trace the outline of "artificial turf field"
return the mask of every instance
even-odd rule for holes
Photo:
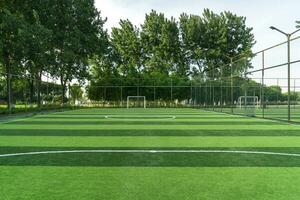
[[[25,199],[54,199],[99,199],[142,200],[170,199],[174,200],[193,199],[231,200],[240,199],[254,199],[291,200],[300,198],[300,157],[296,156],[300,151],[300,126],[279,122],[185,108],[187,109],[85,109],[40,115],[28,118],[20,118],[12,120],[3,120],[0,125],[0,156],[15,153],[61,151],[56,153],[48,153],[32,155],[19,155],[7,157],[0,157],[0,200]],[[244,153],[247,152],[267,152],[286,153],[281,155]],[[100,150],[100,152],[91,152],[95,150]],[[72,152],[78,150],[84,152]]]

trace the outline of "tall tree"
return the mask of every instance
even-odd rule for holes
[[[139,30],[128,20],[121,20],[119,24],[120,24],[120,28],[112,28],[111,39],[111,43],[115,51],[118,55],[118,65],[119,71],[122,75],[122,76],[130,78],[131,77],[140,77],[142,71],[141,60],[141,45],[139,35]]]
[[[162,31],[166,20],[163,13],[158,13],[152,9],[151,13],[147,14],[144,23],[142,24],[141,33],[141,37],[143,52],[143,63],[145,67],[146,72],[149,73],[153,73],[168,74],[169,70],[165,64],[164,61],[164,51],[163,51],[161,46],[162,42]]]
[[[7,99],[8,109],[11,110],[12,106],[13,99],[12,92],[12,79],[14,78],[13,73],[16,74],[20,69],[21,63],[24,53],[24,43],[22,39],[24,34],[28,29],[27,25],[21,13],[15,9],[16,1],[2,1],[2,5],[0,8],[0,42],[1,46],[0,55],[0,61],[4,67],[4,73],[6,76],[7,87],[6,85],[7,93]]]
[[[200,38],[204,35],[205,29],[205,27],[201,17],[196,15],[188,15],[184,13],[180,16],[179,20],[180,22],[180,31],[183,45],[184,53],[186,59],[191,70],[193,74],[202,74],[204,69],[204,60],[203,47],[206,42]]]
[[[221,73],[221,68],[219,66],[225,66],[222,71],[227,75],[230,74],[229,65],[225,65],[229,63],[231,58],[239,58],[246,55],[251,55],[251,49],[255,43],[253,34],[252,33],[252,28],[246,27],[246,18],[238,16],[229,12],[222,12],[221,14],[217,14],[207,9],[205,9],[202,16],[182,14],[180,18],[180,26],[186,57],[193,69],[195,75],[203,75],[212,78],[220,77]],[[235,65],[235,72],[240,73],[250,67],[249,61],[245,66],[244,61],[243,64]]]
[[[51,53],[55,57],[51,74],[60,78],[62,89],[62,103],[64,102],[67,83],[72,81],[73,79],[80,80],[84,80],[88,74],[88,59],[103,48],[102,43],[102,39],[105,32],[103,25],[106,21],[101,18],[100,13],[94,6],[94,0],[67,0],[63,1],[57,0],[48,0],[43,2],[47,9],[41,19],[43,25],[53,32],[51,40],[52,49]]]
[[[44,12],[43,11],[41,2],[31,1],[22,1],[17,5],[22,5],[21,10],[28,25],[28,30],[23,36],[24,44],[25,42],[26,51],[24,54],[23,63],[28,75],[28,81],[30,89],[30,102],[33,103],[34,89],[34,85],[36,85],[37,101],[38,108],[41,106],[41,85],[43,72],[47,72],[51,66],[51,60],[52,60],[50,52],[50,39],[52,35],[52,32],[41,24],[40,17],[40,13]]]
[[[93,100],[108,99],[114,99],[118,95],[114,92],[109,93],[111,94],[105,95],[105,99],[103,94],[105,93],[103,86],[112,85],[119,86],[121,83],[121,77],[120,72],[118,68],[120,61],[119,55],[111,43],[110,39],[107,33],[103,39],[104,51],[100,53],[95,55],[89,60],[89,64],[91,67],[89,78],[89,84],[87,88],[87,92],[89,99]]]
[[[170,77],[171,74],[176,74],[180,75],[187,76],[188,70],[184,57],[182,50],[179,34],[179,30],[177,22],[174,18],[169,19],[165,18],[164,14],[152,10],[146,17],[144,24],[142,24],[141,33],[142,50],[143,54],[143,62],[146,74],[151,77]]]
[[[252,32],[253,28],[247,26],[246,21],[246,17],[238,16],[230,12],[222,12],[220,15],[224,21],[226,28],[226,45],[222,45],[222,53],[227,56],[223,62],[228,64],[229,62],[228,56],[234,58],[232,61],[241,60],[235,64],[234,71],[235,74],[240,74],[249,68],[251,68],[251,64],[249,60],[252,56],[252,47],[254,46],[255,42],[254,36]],[[224,71],[225,75],[229,76],[229,66]]]

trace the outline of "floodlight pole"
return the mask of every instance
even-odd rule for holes
[[[291,94],[290,89],[290,40],[291,36],[289,33],[287,36],[287,42],[288,48],[287,46],[288,52],[288,121],[290,121],[291,117],[291,107],[290,104],[291,106],[290,92]]]
[[[264,103],[265,105],[264,97],[265,99],[264,94],[264,83],[265,67],[265,51],[263,51],[262,54],[262,73],[261,88],[261,94],[260,94],[262,109],[262,115],[264,119],[265,115],[265,113],[264,106],[265,106]]]
[[[291,105],[290,92],[291,94],[290,89],[290,46],[291,36],[298,32],[299,30],[300,32],[300,29],[298,29],[295,31],[291,33],[287,33],[273,26],[271,26],[270,29],[277,31],[283,34],[287,37],[287,48],[288,64],[288,121],[292,120],[291,119]]]

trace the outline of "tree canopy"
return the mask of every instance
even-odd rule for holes
[[[235,61],[246,55],[246,59],[240,62],[235,62],[234,69],[235,75],[243,74],[243,72],[251,67],[249,60],[252,52],[251,49],[255,43],[251,28],[247,27],[246,22],[246,18],[238,16],[230,12],[224,12],[217,14],[207,9],[205,9],[202,15],[190,15],[183,13],[178,20],[173,17],[167,18],[163,13],[159,13],[154,10],[146,14],[144,22],[138,27],[134,26],[129,20],[121,20],[118,27],[113,27],[111,33],[107,38],[107,49],[111,49],[106,54],[106,56],[95,57],[89,61],[92,63],[92,77],[89,88],[89,97],[96,100],[103,99],[103,86],[135,86],[139,85],[174,86],[189,86],[195,80],[200,80],[200,82],[219,79],[223,77],[229,76],[230,58],[235,58]],[[187,91],[184,87],[176,92],[174,99],[183,99],[187,97]],[[170,95],[166,92],[162,92],[159,98],[164,99],[168,99]],[[148,90],[146,95],[152,95],[153,91]],[[119,95],[112,95],[119,99]],[[115,93],[120,93],[116,89]]]
[[[85,81],[89,73],[89,58],[97,54],[103,54],[104,42],[102,38],[107,34],[103,27],[105,20],[101,18],[100,13],[94,6],[94,0],[67,0],[63,1],[57,0],[50,0],[38,1],[30,0],[26,1],[18,0],[2,0],[0,8],[0,61],[3,66],[3,74],[6,74],[8,99],[9,104],[13,102],[12,95],[12,82],[16,82],[13,77],[28,77],[28,85],[33,93],[33,87],[37,89],[38,105],[40,104],[40,89],[43,76],[50,76],[59,78],[62,88],[62,100],[64,100],[66,89],[66,85],[74,80],[79,81]]]

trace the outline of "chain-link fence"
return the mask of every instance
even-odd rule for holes
[[[12,113],[36,111],[48,110],[52,109],[61,108],[62,104],[62,88],[58,81],[45,75],[43,75],[41,79],[37,79],[28,75],[12,74],[0,73],[0,114],[8,114]],[[68,95],[65,96],[65,102],[68,102]]]
[[[300,121],[300,108],[299,104],[300,96],[300,80],[299,76],[300,70],[300,37],[296,37],[290,41],[290,47],[287,45],[289,42],[284,42],[255,53],[251,60],[252,68],[241,75],[237,75],[233,73],[229,76],[225,77],[221,77],[218,81],[211,81],[212,89],[210,89],[209,96],[213,96],[214,100],[209,105],[207,109],[235,114],[240,114],[266,118],[293,121]],[[233,61],[229,65],[242,64],[244,59],[249,59],[247,56]],[[228,101],[228,96],[232,100]]]
[[[300,66],[300,42],[299,37],[290,40],[290,62],[288,62],[286,41],[258,52],[251,56],[243,56],[236,58],[230,58],[231,62],[224,66],[215,66],[214,70],[220,75],[214,76],[189,79],[182,79],[146,80],[142,79],[128,80],[103,80],[103,84],[95,85],[91,85],[87,88],[91,100],[89,104],[96,104],[103,107],[126,107],[126,96],[145,96],[147,100],[147,107],[188,107],[203,108],[213,111],[275,119],[296,121],[300,121],[300,107],[299,103],[300,97]],[[253,67],[244,72],[236,70],[246,68],[241,65],[250,65]],[[226,68],[226,73],[221,71]]]
[[[156,79],[112,79],[108,80],[108,79],[101,81],[104,84],[92,85],[87,86],[87,94],[89,99],[88,104],[89,106],[93,106],[97,105],[101,107],[126,107],[127,103],[127,96],[141,96],[145,97],[146,101],[146,107],[177,107],[192,106],[193,93],[193,89],[192,82],[188,79],[167,79],[162,80]]]
[[[146,100],[146,107],[187,107],[202,108],[213,111],[275,119],[296,121],[300,121],[300,107],[299,103],[300,99],[300,36],[290,40],[290,62],[288,62],[286,41],[255,53],[254,56],[242,56],[229,59],[231,62],[223,66],[214,66],[210,75],[201,75],[200,77],[186,78],[167,78],[147,79],[135,78],[127,79],[111,78],[100,80],[96,83],[91,83],[84,87],[73,88],[69,86],[66,93],[66,100],[62,100],[62,88],[58,81],[43,74],[40,81],[27,75],[20,75],[12,74],[9,76],[4,73],[0,74],[0,109],[1,113],[7,113],[20,111],[28,109],[44,109],[42,108],[61,106],[63,102],[68,102],[72,104],[77,104],[80,99],[80,105],[103,107],[127,107],[127,96],[143,96]],[[249,62],[253,67],[244,72],[236,69],[247,69],[244,65],[249,65]],[[10,84],[11,88],[7,88]]]

